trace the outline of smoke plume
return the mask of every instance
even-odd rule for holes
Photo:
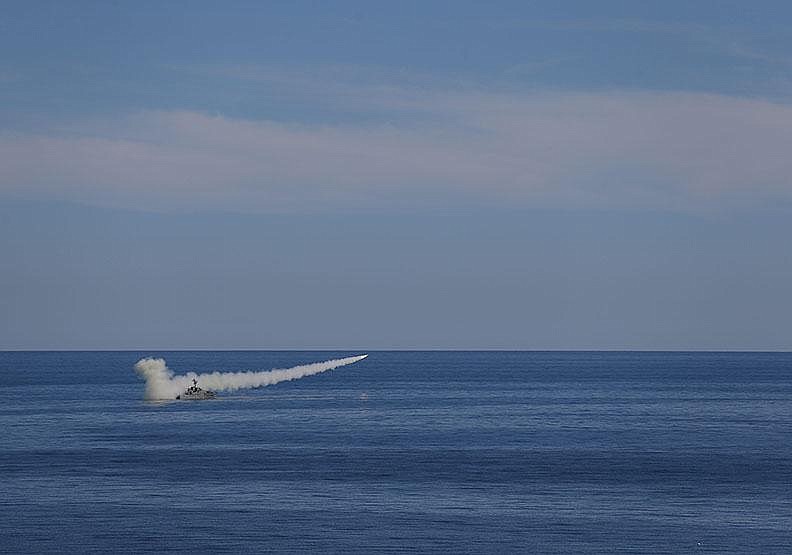
[[[145,400],[161,400],[174,399],[192,384],[194,378],[200,387],[215,391],[233,391],[245,388],[255,388],[274,384],[320,373],[360,361],[369,355],[363,355],[308,364],[285,369],[278,369],[267,371],[229,372],[217,372],[202,374],[191,373],[175,376],[162,358],[143,358],[135,364],[135,370],[146,381]]]

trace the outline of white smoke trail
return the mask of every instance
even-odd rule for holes
[[[266,371],[232,372],[216,372],[205,374],[197,374],[193,372],[177,376],[167,367],[163,358],[143,358],[135,364],[135,371],[146,380],[145,399],[150,400],[174,399],[192,384],[192,380],[196,379],[200,387],[216,391],[233,391],[238,389],[261,387],[316,374],[360,361],[369,355],[363,355],[298,366],[286,369],[278,369]]]

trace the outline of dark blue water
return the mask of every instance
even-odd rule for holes
[[[721,552],[792,553],[792,354],[703,353],[376,352],[358,364],[293,382],[228,395],[212,401],[152,404],[142,401],[143,386],[131,368],[142,355],[162,355],[176,372],[279,368],[355,354],[350,352],[71,352],[67,353],[0,353],[0,552],[237,552],[246,551],[403,552]]]

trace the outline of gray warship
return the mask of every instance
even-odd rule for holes
[[[204,400],[216,398],[216,393],[212,391],[200,388],[197,384],[197,380],[193,378],[193,385],[189,386],[184,392],[176,397],[177,400]]]

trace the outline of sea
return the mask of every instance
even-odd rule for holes
[[[274,369],[360,354],[367,351],[83,352],[0,352],[0,553],[306,553],[792,553],[792,353],[722,352],[370,352],[366,360],[324,373],[262,388],[222,393],[210,401],[145,402],[144,385],[132,368],[141,357],[161,356],[175,373]]]

